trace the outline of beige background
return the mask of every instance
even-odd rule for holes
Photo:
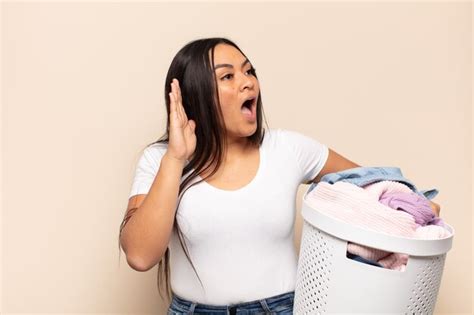
[[[173,56],[187,42],[200,37],[226,36],[237,42],[256,67],[260,80],[266,117],[270,127],[294,129],[315,138],[363,166],[397,166],[422,189],[437,187],[441,192],[435,199],[442,207],[441,216],[456,229],[453,247],[447,258],[435,313],[472,313],[472,27],[472,8],[470,3],[424,3],[326,3],[322,2],[278,3],[81,3],[2,3],[2,231],[1,313],[98,313],[136,314],[164,312],[166,306],[160,304],[156,283],[156,267],[145,273],[136,272],[128,266],[122,251],[119,266],[118,229],[124,214],[135,165],[142,148],[162,135],[165,128],[164,79]],[[301,233],[301,216],[297,214],[296,247]],[[301,185],[296,203],[300,210],[301,196],[308,186]]]

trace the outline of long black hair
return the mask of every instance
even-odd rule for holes
[[[187,176],[180,185],[179,190],[178,209],[182,196],[186,190],[213,175],[222,163],[224,151],[226,147],[226,130],[219,100],[217,82],[214,70],[214,48],[219,44],[231,45],[237,49],[246,57],[239,47],[232,41],[226,38],[217,37],[213,38],[205,38],[192,41],[181,48],[172,61],[167,74],[164,91],[167,115],[167,126],[165,134],[155,142],[151,143],[147,147],[157,143],[169,143],[170,112],[170,103],[169,94],[171,90],[171,83],[174,77],[179,81],[182,97],[182,103],[188,118],[195,121],[196,146],[194,154],[188,164],[184,167],[182,177],[194,169],[192,173]],[[167,300],[170,301],[172,295],[169,278],[169,246],[158,264],[158,287],[160,295],[163,299],[161,291],[164,278]],[[258,147],[262,144],[265,132],[262,126],[262,99],[260,91],[257,101],[257,130],[248,139],[250,145]],[[178,234],[180,243],[203,288],[202,282],[191,260],[176,218],[177,210],[175,213],[174,226]],[[208,170],[216,161],[218,163],[208,176],[186,188],[186,185],[203,172]],[[126,224],[137,208],[132,208],[127,211],[120,227],[119,237]],[[257,78],[256,72],[251,73]]]

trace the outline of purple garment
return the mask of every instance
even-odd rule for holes
[[[393,209],[405,211],[413,216],[417,224],[422,226],[429,225],[437,225],[444,226],[441,218],[437,217],[430,207],[430,202],[427,198],[413,192],[409,193],[403,192],[385,192],[379,197],[379,202],[388,206]]]

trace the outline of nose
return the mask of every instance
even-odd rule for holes
[[[241,88],[241,91],[243,91],[246,89],[244,88],[252,89],[254,88],[255,82],[254,83],[255,78],[250,75],[248,76],[244,74],[243,76]]]

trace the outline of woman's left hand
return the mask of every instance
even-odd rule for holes
[[[430,206],[432,210],[436,215],[437,216],[439,217],[440,209],[440,205],[430,200]]]

